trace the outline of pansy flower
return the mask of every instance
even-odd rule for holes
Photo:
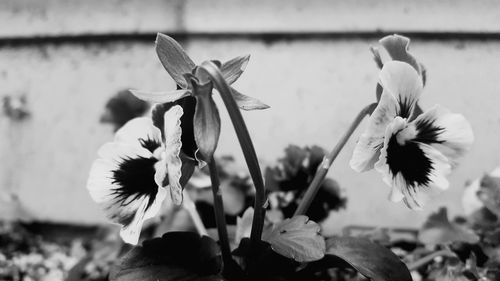
[[[162,203],[167,197],[178,205],[182,200],[182,187],[190,176],[190,172],[183,172],[183,162],[181,158],[181,136],[180,119],[183,114],[182,106],[174,106],[164,113],[163,136],[159,128],[153,125],[152,119],[144,117],[132,119],[116,132],[114,141],[103,145],[98,152],[99,158],[93,163],[87,185],[91,198],[102,206],[108,218],[112,221],[122,226],[120,234],[124,241],[131,244],[136,244],[144,221],[155,216],[159,211]]]
[[[384,180],[392,189],[390,197],[392,201],[404,201],[408,207],[416,209],[421,208],[426,195],[435,191],[448,188],[449,184],[445,176],[450,173],[455,160],[465,152],[473,142],[473,135],[470,125],[462,115],[454,114],[439,106],[435,106],[410,121],[423,88],[423,83],[417,71],[407,63],[395,61],[385,63],[380,73],[379,82],[383,89],[380,101],[370,118],[367,129],[361,136],[355,148],[350,164],[353,169],[359,172],[366,171],[374,168],[383,175]]]
[[[185,121],[192,121],[192,125],[185,122],[181,122],[182,126],[188,126],[192,127],[192,132],[193,142],[199,150],[203,159],[207,161],[212,157],[217,145],[220,132],[220,119],[218,110],[212,97],[213,87],[212,83],[207,76],[198,71],[198,67],[189,57],[179,44],[173,39],[163,34],[158,34],[156,41],[156,52],[162,64],[177,85],[177,90],[162,92],[152,92],[133,90],[132,91],[138,98],[155,103],[164,104],[168,107],[178,104],[182,106],[186,112]],[[244,70],[249,60],[249,56],[240,56],[222,64],[217,61],[213,61],[219,67],[222,74],[228,84],[234,83],[240,76]],[[247,110],[264,109],[269,107],[258,100],[239,93],[233,88],[231,88],[233,98],[241,109]]]

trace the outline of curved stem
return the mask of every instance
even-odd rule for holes
[[[263,178],[256,154],[254,147],[247,128],[240,111],[232,95],[231,89],[225,80],[217,66],[213,62],[207,61],[200,66],[200,69],[205,71],[211,78],[216,88],[219,92],[231,119],[241,147],[251,176],[256,190],[254,209],[254,214],[250,239],[252,244],[256,247],[260,241],[262,233],[264,220],[265,210],[264,206],[266,198],[264,183]]]
[[[444,249],[430,254],[412,263],[407,266],[410,271],[416,270],[421,267],[431,262],[437,257],[443,256],[448,257],[456,257],[455,253],[447,249]]]
[[[231,253],[226,225],[225,215],[224,211],[222,195],[220,189],[219,190],[220,183],[216,163],[214,158],[212,157],[208,163],[209,167],[211,181],[214,200],[214,211],[218,233],[222,254],[225,264],[229,264],[227,261],[231,260]]]
[[[344,135],[339,141],[329,154],[326,155],[317,170],[314,177],[297,209],[294,214],[294,216],[300,215],[304,215],[306,213],[317,193],[333,162],[336,158],[347,142],[355,130],[366,116],[371,114],[376,107],[378,103],[372,103],[361,110],[356,117]]]

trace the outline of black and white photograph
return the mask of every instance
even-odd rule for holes
[[[0,0],[0,281],[462,281],[500,281],[500,1],[491,0],[107,0]]]

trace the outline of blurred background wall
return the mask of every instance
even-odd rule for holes
[[[409,211],[404,205],[390,203],[386,200],[389,190],[375,171],[358,175],[347,166],[359,130],[336,161],[330,173],[345,189],[349,199],[347,210],[334,214],[325,226],[329,232],[350,224],[394,226],[418,226],[429,212],[446,205],[454,215],[462,213],[461,198],[465,183],[500,165],[500,1],[431,0],[407,1],[385,0],[377,1],[365,0],[311,1],[289,0],[270,1],[136,0],[81,1],[71,0],[17,1],[5,0],[0,2],[0,98],[5,101],[0,117],[0,218],[92,224],[104,222],[102,214],[86,193],[85,185],[89,168],[99,146],[112,139],[113,127],[99,122],[107,101],[120,90],[131,88],[154,90],[174,89],[174,84],[157,59],[154,49],[155,32],[166,33],[179,40],[196,62],[211,59],[227,60],[238,55],[251,54],[250,64],[235,86],[242,92],[260,99],[273,107],[266,111],[244,113],[262,163],[274,163],[287,144],[310,145],[317,144],[329,149],[334,145],[358,111],[373,100],[378,71],[368,47],[387,34],[398,33],[412,37],[411,51],[428,69],[428,81],[422,100],[426,108],[438,103],[464,115],[471,121],[476,137],[475,145],[451,178],[451,189],[433,200],[423,212]],[[244,162],[225,110],[221,108],[223,127],[218,153],[234,155],[242,167]],[[14,118],[5,112],[5,102],[9,99],[20,104],[30,114],[25,118]]]

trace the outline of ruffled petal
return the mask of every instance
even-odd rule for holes
[[[159,129],[153,125],[151,118],[143,117],[138,117],[140,118],[135,118],[126,123],[125,125],[116,132],[114,141],[117,143],[121,143],[146,149],[152,153],[159,147],[161,146],[162,142],[161,133]]]
[[[245,110],[260,110],[270,108],[269,106],[263,103],[257,99],[242,94],[233,88],[231,88],[232,95],[239,108]]]
[[[416,141],[428,144],[439,150],[452,161],[463,155],[470,147],[474,140],[472,129],[469,123],[464,117],[463,115],[452,113],[446,109],[436,104],[433,108],[417,117],[412,123],[415,127],[417,131]]]
[[[153,92],[138,90],[132,90],[131,88],[130,92],[138,98],[142,100],[154,103],[164,103],[173,102],[184,97],[188,96],[190,93],[190,91],[186,89],[178,90],[167,91],[157,92]]]
[[[183,88],[187,88],[187,83],[185,80],[183,75],[186,73],[191,73],[195,67],[195,63],[191,60],[187,54],[179,44],[172,38],[164,34],[158,33],[156,40],[156,51],[159,58],[162,64],[167,71],[177,84]]]
[[[250,55],[246,55],[244,56],[240,56],[232,59],[222,64],[221,68],[220,69],[224,78],[229,85],[233,84],[241,75],[245,69],[247,65],[250,58]]]
[[[182,162],[180,158],[180,154],[182,145],[181,138],[182,132],[180,120],[183,114],[183,108],[179,104],[166,111],[164,115],[165,149],[165,158],[167,163],[168,179],[168,186],[172,200],[175,204],[180,205],[182,202],[182,188],[180,181],[182,174]]]
[[[350,166],[356,171],[361,172],[373,169],[374,163],[377,162],[380,155],[380,151],[384,143],[384,138],[387,127],[397,115],[397,109],[398,105],[396,99],[392,95],[385,92],[382,96],[376,108],[368,120],[368,126],[364,133],[360,137],[357,143],[350,161]]]
[[[384,64],[379,76],[379,84],[383,87],[383,91],[393,95],[396,99],[398,103],[398,116],[405,118],[411,117],[416,103],[420,96],[423,86],[422,81],[417,72],[407,63],[396,61],[391,61]]]

